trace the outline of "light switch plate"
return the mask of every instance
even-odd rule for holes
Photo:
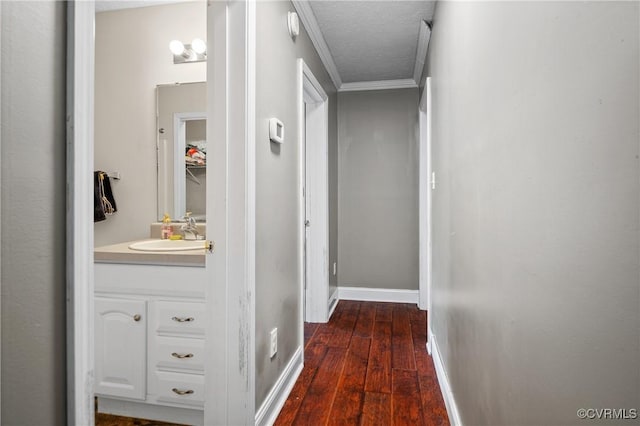
[[[277,352],[277,328],[275,328],[271,330],[270,335],[270,358],[273,358]]]
[[[284,127],[283,122],[276,118],[269,118],[269,137],[272,142],[282,144],[284,141]]]

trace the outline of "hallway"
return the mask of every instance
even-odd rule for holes
[[[383,425],[448,425],[449,421],[437,380],[432,358],[426,353],[426,313],[411,304],[363,302],[342,300],[328,324],[315,324],[305,323],[305,365],[275,424],[279,425],[304,424],[314,425],[337,424]]]

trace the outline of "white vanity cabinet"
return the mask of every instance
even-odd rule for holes
[[[95,263],[95,368],[96,372],[95,393],[98,398],[98,412],[187,424],[202,424],[204,401],[204,345],[206,318],[204,298],[205,290],[205,267]]]
[[[146,395],[146,322],[146,300],[95,297],[95,304],[95,392],[99,394],[143,400]]]

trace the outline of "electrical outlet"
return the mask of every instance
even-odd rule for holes
[[[270,335],[270,358],[272,358],[276,355],[277,351],[277,328],[275,328],[271,330]]]
[[[333,262],[333,275],[335,276],[337,273],[337,262]]]

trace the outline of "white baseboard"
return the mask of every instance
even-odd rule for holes
[[[418,290],[392,289],[371,288],[361,287],[338,287],[338,296],[340,300],[372,301],[379,302],[412,303],[418,303]]]
[[[255,425],[259,426],[266,425],[273,425],[280,411],[284,405],[303,368],[303,348],[301,345],[296,351],[279,378],[267,396],[265,400],[255,415]]]
[[[338,303],[339,299],[339,290],[336,286],[336,289],[329,299],[329,310],[327,318],[327,322],[330,319],[334,312]]]
[[[449,418],[450,424],[453,426],[462,426],[458,409],[444,366],[440,355],[435,337],[429,329],[430,337],[430,347],[440,388],[445,404]]]

